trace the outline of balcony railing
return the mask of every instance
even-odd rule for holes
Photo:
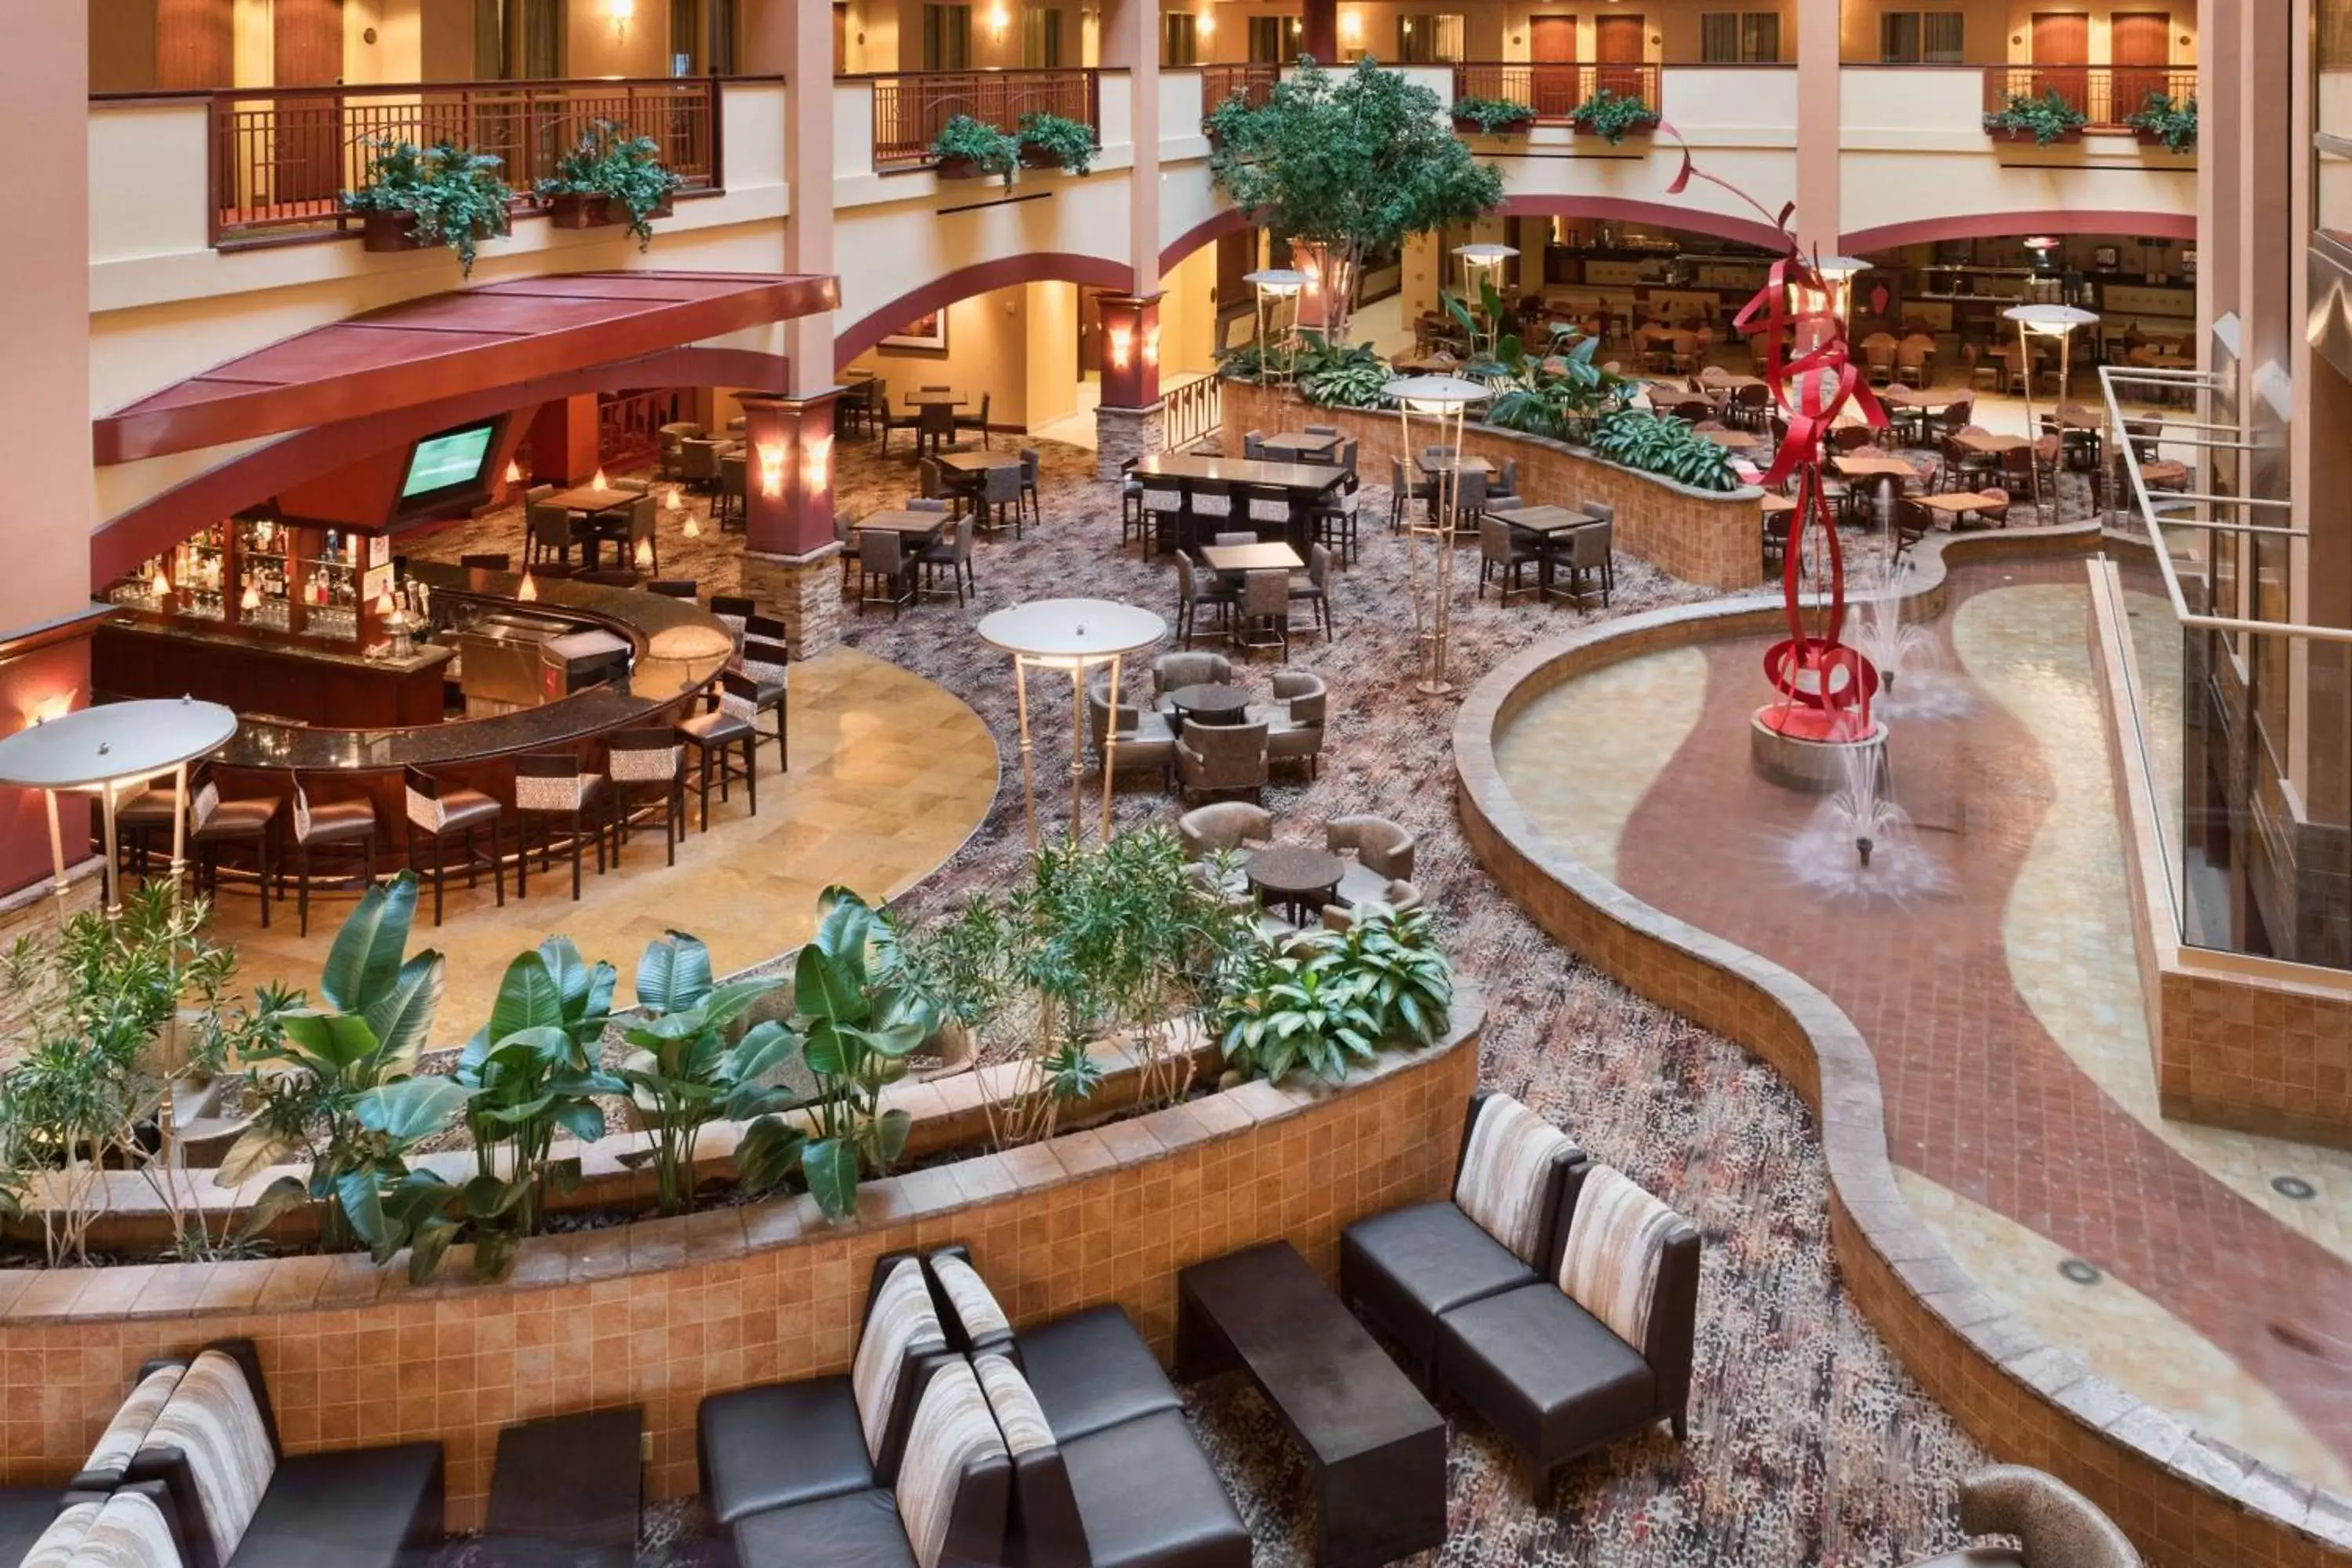
[[[2121,129],[2129,117],[2144,110],[2150,94],[2164,93],[2178,102],[2196,95],[2198,73],[2195,67],[2158,67],[2015,64],[1984,68],[1984,110],[1988,113],[2000,111],[2011,95],[2040,98],[2053,92],[2086,118],[2090,128]]]
[[[1092,68],[1023,68],[884,74],[866,78],[872,84],[874,164],[877,171],[919,166],[929,161],[929,148],[942,128],[957,116],[969,116],[1009,133],[1015,131],[1023,115],[1045,112],[1080,121],[1099,132],[1099,78]]]
[[[615,121],[629,135],[653,138],[667,166],[685,180],[685,190],[716,189],[721,184],[718,80],[656,79],[403,85],[383,87],[226,90],[213,95],[210,179],[215,246],[357,229],[357,219],[342,211],[340,192],[364,185],[374,140],[392,139],[427,146],[444,139],[501,157],[520,211],[536,211],[531,182],[553,174],[557,160],[599,119]]]
[[[1280,66],[1270,62],[1208,64],[1200,68],[1202,118],[1237,95],[1251,109],[1264,106],[1279,79]]]
[[[1659,109],[1659,66],[1645,63],[1576,62],[1488,62],[1456,64],[1454,68],[1454,98],[1472,97],[1507,100],[1530,106],[1540,122],[1565,123],[1576,109],[1605,87],[1615,96],[1636,98],[1654,112]]]

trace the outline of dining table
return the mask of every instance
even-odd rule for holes
[[[1234,725],[1245,722],[1251,696],[1246,689],[1230,683],[1202,682],[1178,687],[1166,695],[1170,707],[1181,722],[1188,721],[1208,726]]]
[[[891,532],[898,536],[901,559],[921,552],[936,542],[951,518],[944,511],[887,510],[869,514],[854,524],[854,531],[862,533],[867,531]]]
[[[1730,451],[1745,451],[1753,449],[1760,444],[1761,438],[1753,433],[1725,428],[1709,429],[1702,427],[1695,432],[1699,437]]]
[[[903,401],[909,406],[939,405],[961,406],[969,402],[966,393],[950,389],[915,389],[903,394]]]
[[[601,562],[603,539],[614,536],[606,531],[616,521],[624,531],[616,542],[616,553],[625,557],[627,548],[625,531],[630,509],[644,497],[644,492],[598,487],[592,484],[571,488],[543,499],[541,505],[560,507],[570,512],[582,514],[586,521],[584,531],[575,526],[573,540],[582,544],[586,560],[584,570],[597,570]]]
[[[959,492],[969,495],[982,489],[988,473],[993,470],[1020,468],[1024,460],[1017,451],[1006,452],[982,449],[976,451],[941,451],[933,453],[933,459],[944,475],[949,477]]]
[[[2007,507],[2011,500],[2005,493],[1993,494],[1973,491],[1954,491],[1950,492],[1931,492],[1914,498],[1919,505],[1944,517],[1949,524],[1955,524],[1965,514],[1988,509]]]
[[[1595,525],[1600,521],[1586,512],[1555,505],[1544,504],[1497,510],[1491,510],[1487,512],[1514,531],[1533,537],[1538,546],[1538,595],[1545,598],[1555,597],[1556,544],[1579,529]]]
[[[1261,570],[1297,571],[1306,563],[1289,543],[1279,542],[1264,542],[1249,544],[1212,544],[1201,546],[1196,552],[1202,563],[1212,571],[1221,574],[1239,574]]]
[[[1338,433],[1323,434],[1285,431],[1263,437],[1259,445],[1267,452],[1283,454],[1286,458],[1293,456],[1327,458],[1340,445],[1342,438]]]
[[[1998,456],[2032,445],[2029,437],[1977,430],[1962,430],[1951,437],[1954,444],[1971,453]]]
[[[1230,515],[1214,519],[1223,531],[1249,527],[1264,537],[1267,523],[1250,521],[1243,500],[1245,489],[1282,497],[1287,513],[1279,536],[1303,557],[1314,533],[1314,508],[1347,478],[1346,470],[1335,465],[1218,457],[1186,452],[1164,451],[1145,456],[1131,471],[1139,480],[1163,479],[1174,482],[1181,495],[1181,508],[1175,515],[1172,533],[1162,538],[1162,547],[1192,550],[1198,519],[1192,505],[1196,488],[1204,484],[1228,486]]]

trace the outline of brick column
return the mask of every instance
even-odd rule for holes
[[[832,491],[835,401],[839,389],[829,389],[809,396],[739,393],[746,421],[746,539],[742,571],[745,594],[775,610],[787,627],[789,643],[795,658],[812,658],[839,642],[840,594]]]
[[[1097,410],[1098,478],[1115,480],[1125,459],[1150,455],[1162,449],[1159,400],[1159,296],[1106,295],[1097,297],[1104,342],[1100,407]]]

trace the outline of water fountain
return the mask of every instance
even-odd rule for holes
[[[1893,797],[1891,771],[1883,744],[1850,747],[1838,753],[1839,783],[1803,826],[1785,832],[1779,839],[1779,858],[1792,884],[1836,898],[1906,900],[1937,894],[1949,884],[1943,864],[1920,845],[1908,813]]]

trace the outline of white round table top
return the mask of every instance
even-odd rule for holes
[[[1286,268],[1256,270],[1244,276],[1243,282],[1269,294],[1286,294],[1302,290],[1309,280],[1305,272]]]
[[[2001,312],[2006,319],[2033,327],[2064,330],[2095,324],[2102,319],[2098,314],[2090,310],[2072,306],[2042,303],[2013,306]]]
[[[1504,244],[1491,242],[1468,243],[1455,247],[1453,254],[1475,264],[1496,263],[1520,255],[1516,247]]]
[[[217,750],[235,734],[239,721],[236,713],[225,706],[184,698],[118,702],[83,709],[31,727],[0,741],[0,784],[32,789],[76,789],[118,781],[142,780]]]
[[[1421,375],[1397,379],[1385,384],[1381,390],[1386,396],[1423,412],[1486,400],[1494,395],[1491,386],[1456,375]]]
[[[1036,601],[993,612],[979,622],[978,634],[990,645],[1024,658],[1085,663],[1106,659],[1153,645],[1165,637],[1168,627],[1162,616],[1142,607],[1100,599],[1071,598]]]

